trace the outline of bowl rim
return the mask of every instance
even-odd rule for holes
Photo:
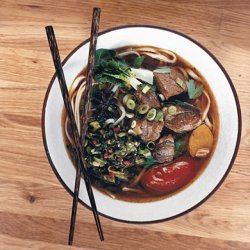
[[[238,152],[241,138],[242,128],[242,120],[241,109],[239,99],[235,88],[232,81],[227,72],[220,62],[207,48],[202,45],[197,41],[187,35],[175,30],[160,26],[155,25],[134,24],[128,25],[116,26],[112,28],[106,29],[98,33],[98,36],[117,30],[129,28],[150,28],[157,29],[174,33],[183,37],[189,40],[198,46],[208,54],[215,62],[223,72],[229,84],[233,94],[237,110],[238,122],[238,130],[236,143],[234,151],[228,167],[225,173],[219,182],[209,194],[199,202],[192,207],[176,215],[166,218],[157,220],[147,221],[131,221],[120,219],[115,218],[111,216],[98,212],[101,215],[109,219],[114,220],[119,222],[123,222],[133,224],[145,224],[158,223],[174,219],[192,211],[201,205],[213,195],[217,191],[224,181],[232,168]],[[47,103],[48,98],[56,76],[55,72],[47,88],[44,99],[42,110],[42,114],[41,125],[43,142],[46,155],[48,159],[50,165],[54,173],[61,184],[69,194],[73,197],[73,193],[65,183],[62,179],[57,170],[51,158],[47,143],[46,137],[45,126],[45,114]],[[81,43],[72,50],[65,58],[62,62],[62,65],[64,65],[76,51],[90,41],[90,37]],[[92,208],[86,204],[79,198],[79,201],[82,205],[92,211]]]

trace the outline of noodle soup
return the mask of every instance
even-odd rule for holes
[[[93,185],[104,193],[115,199],[119,199],[136,202],[145,202],[168,197],[185,188],[197,178],[209,162],[214,152],[218,136],[219,118],[215,99],[204,77],[191,65],[174,52],[150,46],[127,46],[113,50],[101,49],[97,50],[94,71],[94,79],[91,96],[91,113],[84,147],[88,170]],[[85,89],[86,77],[86,68],[84,68],[75,79],[70,88],[70,95],[78,130],[81,131],[82,123],[82,97]],[[64,110],[63,125],[66,145],[72,161],[76,165],[76,154],[71,136],[68,119]]]

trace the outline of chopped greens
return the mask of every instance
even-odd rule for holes
[[[94,66],[96,68],[100,67],[103,62],[107,60],[109,60],[115,56],[116,54],[115,50],[103,49],[100,49],[96,50]]]
[[[113,50],[105,50],[101,49],[96,51],[96,57],[94,69],[94,77],[95,81],[101,84],[106,83],[111,83],[120,87],[125,87],[129,88],[132,86],[135,90],[141,84],[143,84],[138,80],[137,80],[135,75],[131,70],[125,61],[120,58],[116,57]]]
[[[186,81],[186,83],[188,91],[188,95],[190,99],[195,99],[199,97],[202,93],[203,89],[203,86],[201,85],[196,86],[194,80],[192,79],[188,81]]]
[[[157,162],[152,156],[147,157],[145,158],[146,160],[144,164],[144,167],[147,168],[151,167],[153,165]]]
[[[132,67],[137,68],[139,68],[142,64],[145,58],[144,56],[140,56],[136,58],[132,64]]]
[[[184,136],[182,137],[181,137],[175,140],[174,149],[174,158],[176,158],[182,155],[186,152],[187,148],[186,149],[187,145],[187,138],[188,137]]]

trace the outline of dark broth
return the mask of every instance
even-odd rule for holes
[[[189,183],[175,191],[165,195],[156,196],[151,194],[147,192],[140,193],[128,192],[120,191],[122,192],[116,192],[115,195],[116,199],[132,202],[149,202],[164,199],[168,197],[172,196],[188,187],[191,184],[200,176],[206,167],[209,163],[212,157],[216,147],[218,137],[219,129],[219,117],[218,110],[215,98],[206,80],[197,69],[188,62],[182,58],[174,52],[177,57],[177,60],[175,64],[171,64],[171,66],[184,66],[189,68],[193,70],[197,76],[199,76],[202,80],[203,87],[207,92],[211,100],[211,104],[208,115],[213,125],[213,129],[212,131],[214,140],[213,141],[213,146],[210,153],[208,157],[199,159],[200,169],[195,177],[189,181]],[[63,129],[64,138],[65,144],[67,147],[69,155],[75,166],[76,164],[75,155],[65,134],[65,130]],[[125,51],[126,49],[131,48],[141,47],[156,48],[151,46],[127,46],[116,49],[117,52]],[[66,117],[66,113],[63,107],[62,118],[62,128],[64,128],[65,121]],[[94,185],[98,190],[107,195],[105,188],[101,188]],[[77,77],[86,74],[86,68],[84,68],[78,75]],[[132,61],[134,58],[129,57],[124,61]],[[138,188],[144,190],[140,185]],[[72,91],[70,88],[70,92]]]

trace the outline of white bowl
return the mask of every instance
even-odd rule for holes
[[[94,189],[94,194],[98,210],[101,214],[109,217],[115,219],[128,222],[150,222],[173,218],[186,212],[198,206],[210,196],[220,185],[230,170],[232,166],[238,150],[240,140],[241,128],[241,116],[239,102],[233,84],[225,70],[219,62],[208,50],[192,39],[176,31],[158,27],[139,25],[114,28],[100,33],[98,40],[97,48],[116,48],[128,45],[149,45],[171,50],[175,52],[185,59],[198,69],[208,82],[215,96],[218,106],[220,122],[218,142],[215,151],[209,164],[198,179],[192,184],[182,191],[168,198],[159,201],[144,203],[132,203],[113,199],[105,195]],[[62,125],[61,121],[62,117],[63,102],[58,82],[54,75],[49,85],[44,102],[42,118],[42,126],[44,145],[47,156],[53,170],[59,180],[65,188],[72,195],[74,188],[74,184],[76,171],[67,153],[63,140]],[[63,67],[68,87],[72,82],[74,78],[87,63],[88,52],[89,48],[89,38],[71,52],[63,62]],[[82,178],[79,196],[80,200],[89,207],[90,205],[83,179]]]

